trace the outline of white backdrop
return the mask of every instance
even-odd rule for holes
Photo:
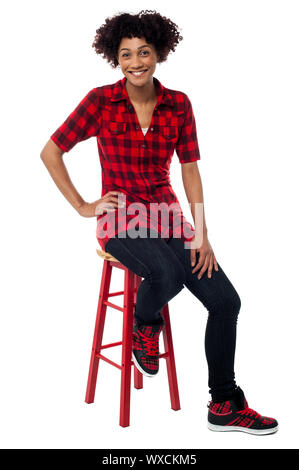
[[[299,81],[297,47],[299,40],[297,2],[267,0],[151,1],[64,1],[52,0],[5,3],[1,17],[2,70],[1,103],[2,156],[1,161],[2,241],[1,246],[2,291],[1,300],[1,429],[0,444],[3,448],[297,448],[298,332],[297,273],[298,259],[297,238]],[[278,433],[262,437],[238,433],[213,433],[207,429],[208,373],[204,350],[204,339],[207,311],[186,288],[170,302],[170,309],[181,403],[181,411],[171,411],[165,361],[161,361],[159,375],[153,379],[144,377],[144,390],[131,389],[131,425],[125,429],[119,426],[120,371],[101,361],[95,403],[86,405],[84,399],[102,264],[96,253],[96,218],[81,218],[58,190],[40,158],[40,152],[50,136],[91,88],[115,82],[123,76],[119,69],[114,70],[91,47],[97,28],[108,18],[120,12],[138,13],[141,9],[155,9],[179,25],[184,39],[164,64],[157,65],[155,76],[167,87],[186,92],[192,103],[196,119],[201,159],[198,164],[202,179],[208,235],[218,261],[238,291],[242,302],[238,323],[236,358],[236,380],[245,392],[249,405],[263,414],[277,418],[280,426]],[[95,138],[77,145],[64,159],[73,182],[84,199],[90,202],[99,198],[101,193],[101,173]],[[178,159],[174,154],[170,179],[187,217],[192,223],[191,214],[183,187]],[[108,308],[104,342],[121,340],[121,313]],[[111,289],[119,288],[123,275],[114,272]],[[120,360],[120,348],[109,355],[114,360]]]

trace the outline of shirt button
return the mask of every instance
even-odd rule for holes
[[[137,128],[135,129],[139,129],[139,126],[138,125],[134,126]]]
[[[146,145],[144,144],[141,145],[142,148],[146,148]]]
[[[153,129],[155,128],[151,127],[151,131],[155,130]]]
[[[129,110],[132,110],[133,106],[131,104],[128,106]]]

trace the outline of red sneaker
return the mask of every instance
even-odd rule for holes
[[[133,326],[133,334],[132,357],[134,363],[138,370],[144,375],[148,377],[153,377],[158,373],[159,367],[159,335],[165,325],[164,319],[160,324],[145,324],[141,325],[134,317]]]
[[[208,428],[213,431],[241,431],[256,435],[269,434],[276,432],[278,429],[278,423],[276,419],[264,416],[258,413],[254,410],[248,407],[247,401],[241,388],[237,387],[234,398],[223,402],[214,402],[211,400],[208,404]]]

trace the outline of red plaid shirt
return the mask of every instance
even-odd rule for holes
[[[96,136],[102,171],[102,197],[109,191],[121,191],[125,196],[126,207],[97,216],[97,239],[103,250],[108,240],[116,234],[124,231],[129,227],[138,226],[129,221],[138,217],[139,227],[150,227],[159,232],[163,238],[167,239],[171,236],[182,237],[184,241],[191,241],[195,232],[193,227],[184,217],[179,202],[170,182],[169,171],[174,149],[181,163],[192,162],[200,159],[197,137],[196,124],[190,100],[185,93],[164,87],[157,78],[152,77],[157,93],[157,101],[148,130],[144,135],[125,86],[126,76],[116,83],[92,88],[56,131],[50,137],[62,151],[68,152],[79,142]],[[174,210],[163,209],[174,203]],[[166,223],[163,217],[163,213],[170,216]]]

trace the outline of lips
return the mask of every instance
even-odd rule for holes
[[[130,73],[135,77],[140,77],[144,75],[147,71],[149,69],[145,69],[141,71],[132,72],[134,71],[129,71],[129,73]]]

